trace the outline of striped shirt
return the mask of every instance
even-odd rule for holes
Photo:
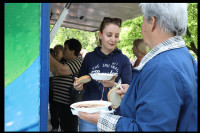
[[[78,77],[78,73],[81,66],[82,60],[78,58],[75,59],[67,62],[63,63],[68,66],[68,67],[72,73],[72,75],[66,76],[55,76],[51,78],[51,84],[50,84],[53,89],[53,101],[54,101],[65,104],[70,105],[71,98],[70,94],[71,90],[73,87],[74,77]]]

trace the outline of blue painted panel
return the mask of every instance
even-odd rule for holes
[[[49,60],[50,36],[50,4],[48,3],[41,3],[41,39],[40,44],[41,42],[40,48],[41,48],[40,52],[41,60],[41,75],[40,82],[41,80],[40,93],[40,101],[41,99],[40,106],[40,131],[48,131],[48,110],[49,84]]]
[[[30,126],[20,130],[23,131],[38,131],[39,123],[40,122],[36,123],[32,125],[30,125]]]
[[[4,110],[5,113],[4,126],[5,131],[20,131],[32,125],[39,123],[40,117],[39,115],[40,101],[39,97],[40,95],[40,54],[27,70],[23,73],[15,80],[4,89],[4,94],[5,98],[4,105],[5,105]],[[39,131],[39,124],[34,129],[35,131]]]

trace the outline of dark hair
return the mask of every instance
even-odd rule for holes
[[[54,49],[52,48],[50,48],[50,53],[54,58]]]
[[[77,58],[80,52],[82,47],[81,43],[77,40],[72,38],[73,39],[66,40],[64,44],[64,45],[68,45],[69,50],[75,50],[74,54],[75,54],[76,57],[77,55]]]
[[[119,26],[120,28],[121,26],[122,20],[120,18],[116,18],[104,17],[104,18],[100,25],[99,30],[102,34],[103,33],[103,29],[104,29],[106,25],[111,24],[115,24]],[[99,38],[99,40],[101,46],[101,41]]]

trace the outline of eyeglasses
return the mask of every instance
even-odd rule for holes
[[[113,22],[121,27],[122,20],[120,18],[116,18],[104,17],[103,21],[109,22]]]

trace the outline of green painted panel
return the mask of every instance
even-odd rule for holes
[[[5,29],[4,33],[5,37],[4,52],[4,60],[5,68],[4,72],[5,80],[4,85],[5,87],[14,80],[26,70],[38,56],[40,52],[40,3],[8,3],[5,5],[4,20]]]

